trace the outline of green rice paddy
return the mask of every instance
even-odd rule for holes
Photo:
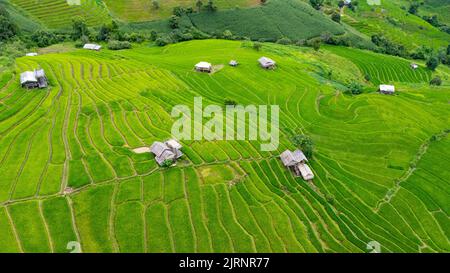
[[[379,241],[383,252],[450,252],[448,190],[449,137],[443,131],[450,129],[449,86],[429,87],[430,72],[422,68],[412,73],[406,60],[355,50],[328,47],[317,53],[308,49],[265,44],[260,52],[235,41],[205,40],[175,44],[165,47],[136,46],[133,50],[91,52],[82,50],[17,59],[16,74],[0,76],[0,252],[68,252],[66,246],[69,241],[79,241],[84,252],[365,252],[368,241]],[[222,105],[224,98],[232,98],[242,104],[276,104],[280,106],[281,145],[276,152],[261,152],[257,141],[183,142],[185,156],[171,169],[158,168],[150,154],[136,155],[131,149],[169,138],[173,121],[169,113],[176,104],[192,105],[194,96],[203,96],[204,102]],[[292,132],[302,132],[312,137],[317,151],[310,165],[316,176],[311,186],[284,168],[277,156],[286,148],[293,148],[289,140]],[[339,91],[340,83],[360,77],[369,72],[376,83],[387,81],[396,85],[399,94],[390,97],[368,91],[358,96],[350,96]],[[45,69],[52,87],[48,90],[23,90],[18,83],[19,73],[39,66]],[[232,58],[241,63],[236,69],[228,66],[211,75],[193,72],[193,65],[200,61],[226,65]],[[263,55],[273,58],[279,65],[275,72],[259,69],[256,60]],[[324,79],[319,72],[325,69],[333,69],[333,81]],[[63,194],[69,186],[74,192]]]

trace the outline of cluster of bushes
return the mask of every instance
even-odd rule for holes
[[[109,40],[108,45],[108,49],[113,50],[130,49],[132,46],[130,42],[126,41]]]
[[[351,46],[352,44],[351,38],[347,36],[342,36],[334,35],[329,32],[325,32],[320,35],[321,36],[308,39],[292,40],[286,37],[283,37],[275,41],[276,43],[284,45],[288,45],[305,46],[314,48],[316,51],[320,49],[322,43],[327,44],[334,45],[347,46]],[[267,39],[261,39],[260,42],[267,42]]]
[[[440,64],[450,65],[450,43],[446,48],[442,48],[438,50],[435,50],[429,47],[423,46],[420,47],[410,54],[410,57],[414,59],[422,60],[426,60],[427,67],[434,71],[438,66]]]
[[[151,35],[150,40],[155,41],[156,45],[160,46],[164,46],[170,44],[185,41],[194,40],[198,40],[212,38],[217,38],[210,35],[201,31],[194,27],[182,29],[177,28],[173,30],[169,33],[161,33],[159,34],[153,31],[152,31]]]
[[[381,35],[376,34],[371,37],[372,42],[378,47],[377,50],[378,52],[390,55],[405,57],[409,56],[408,55],[407,51],[403,45],[397,44],[391,41],[385,37]]]
[[[363,87],[360,83],[356,82],[351,82],[347,87],[348,94],[349,93],[353,95],[359,95],[359,94],[363,93]]]

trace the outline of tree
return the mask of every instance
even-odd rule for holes
[[[349,9],[353,11],[354,12],[359,4],[357,0],[354,0],[348,4]]]
[[[222,35],[224,39],[228,39],[229,40],[233,38],[233,35],[231,31],[229,30],[225,30]]]
[[[439,63],[439,61],[437,57],[435,56],[430,57],[427,61],[426,64],[429,69],[433,71],[438,67]]]
[[[320,10],[323,5],[324,1],[325,0],[310,0],[310,2],[311,6],[317,10]]]
[[[82,17],[76,16],[78,17],[73,18],[72,21],[72,39],[76,40],[81,38],[83,36],[89,36],[89,31],[85,21]]]
[[[16,35],[18,30],[17,29],[16,25],[10,20],[9,16],[7,17],[3,15],[0,15],[0,42],[5,41],[10,39]]]
[[[32,34],[31,39],[33,41],[40,47],[46,47],[50,45],[54,44],[58,42],[58,40],[55,34],[54,33],[43,30],[38,30]]]
[[[346,5],[345,4],[344,0],[340,0],[338,3],[338,7],[341,8],[342,8]]]
[[[317,51],[320,49],[321,43],[321,38],[315,38],[307,41],[307,45],[313,47],[314,50]]]
[[[439,22],[438,17],[435,15],[431,15],[433,16],[423,16],[422,18],[433,26],[438,27],[442,26],[441,25]]]
[[[312,159],[313,156],[314,144],[312,140],[309,136],[305,135],[301,134],[303,135],[297,135],[292,138],[292,141],[294,145],[298,148],[302,150],[302,151],[308,159]]]
[[[411,3],[411,4],[408,10],[409,13],[412,14],[416,15],[418,12],[419,7],[419,3],[415,2]]]
[[[207,11],[212,12],[218,11],[217,10],[217,5],[216,7],[213,1],[214,0],[208,0],[208,2],[205,7]]]
[[[200,0],[198,0],[196,3],[197,11],[200,12],[203,6],[203,2]]]
[[[440,86],[442,83],[442,81],[440,77],[438,76],[434,77],[430,82],[430,85]]]
[[[332,16],[331,14],[331,19],[336,22],[339,23],[340,23],[341,19],[341,16],[339,12],[333,12]]]
[[[97,39],[100,41],[105,41],[109,40],[111,31],[111,27],[105,24],[104,23],[100,29],[99,30],[99,34],[98,32]]]
[[[184,8],[179,6],[178,6],[174,8],[173,11],[173,15],[180,17],[184,15],[183,14],[187,13],[186,12]]]
[[[179,25],[180,17],[176,16],[177,15],[172,15],[169,20],[169,26],[173,29],[175,29],[179,27]]]
[[[447,51],[446,49],[447,55],[450,55],[450,43],[447,47]]]
[[[153,10],[154,9],[156,10],[160,8],[160,6],[159,1],[155,0],[153,0],[152,3]]]
[[[154,30],[151,30],[150,33],[150,39],[151,41],[155,41],[158,37],[158,33]]]

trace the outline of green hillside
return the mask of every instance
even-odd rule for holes
[[[14,5],[29,14],[30,17],[35,21],[43,23],[47,27],[56,29],[61,28],[66,28],[71,26],[71,19],[76,16],[80,16],[85,18],[88,25],[95,26],[107,21],[109,18],[108,12],[101,2],[94,0],[80,0],[82,5],[69,5],[67,0],[38,0],[34,1],[22,0],[8,0]]]
[[[148,21],[168,18],[172,14],[173,8],[180,6],[186,8],[190,7],[197,11],[196,4],[197,0],[171,0],[155,1],[158,3],[156,7],[151,0],[103,0],[113,15],[122,20],[131,22]],[[220,9],[231,9],[237,7],[251,7],[259,4],[260,0],[217,0],[213,3]],[[203,5],[207,5],[207,1],[203,1]]]
[[[418,16],[408,13],[408,9],[411,1],[395,0],[391,1],[381,1],[381,5],[376,6],[368,5],[366,1],[358,1],[359,5],[355,12],[348,9],[344,9],[344,15],[342,18],[343,22],[353,27],[359,31],[367,35],[382,34],[394,42],[404,45],[408,49],[413,49],[423,45],[428,46],[433,48],[446,47],[450,39],[450,34],[446,33],[431,25],[420,17],[423,15],[428,14],[434,9],[429,9],[420,7]],[[432,14],[439,14],[441,19],[448,20],[449,16],[444,11],[448,5],[438,1],[429,1],[428,7],[434,6],[436,11],[439,8],[440,12]]]
[[[15,73],[0,77],[0,232],[0,252],[66,252],[67,241],[79,241],[84,252],[366,252],[367,243],[374,240],[381,244],[383,252],[449,252],[448,184],[449,174],[445,167],[448,156],[448,133],[450,121],[448,72],[444,68],[437,71],[445,77],[443,87],[429,87],[430,74],[421,68],[416,76],[407,71],[408,61],[368,52],[327,47],[316,53],[313,49],[267,44],[259,51],[240,41],[204,40],[174,44],[164,47],[135,46],[133,50],[91,52],[82,50],[17,59]],[[242,104],[276,104],[280,106],[281,145],[276,152],[260,152],[258,141],[184,141],[185,156],[173,168],[159,168],[150,154],[136,155],[131,150],[169,137],[173,120],[170,116],[172,107],[179,104],[192,105],[195,96],[202,96],[205,104],[223,104],[225,97]],[[286,148],[294,148],[289,139],[293,131],[311,136],[315,146],[314,158],[310,164],[316,176],[312,183],[307,183],[283,167],[278,156]],[[352,81],[364,82],[363,75],[371,72],[374,82],[388,80],[396,85],[399,94],[392,96],[380,95],[370,82],[362,95],[351,96],[342,92],[342,86]],[[51,89],[27,91],[18,86],[18,73],[39,66],[44,68],[50,79]],[[193,65],[203,59],[223,69],[209,75],[193,72]],[[278,61],[278,68],[272,72],[260,69],[255,61],[263,55]],[[226,65],[231,58],[242,64],[235,69]],[[62,195],[66,187],[72,187],[74,192]],[[380,64],[373,68],[369,63]]]
[[[282,37],[286,37],[296,40],[320,36],[323,32],[329,32],[333,34],[342,34],[345,32],[343,27],[318,12],[311,7],[297,0],[272,0],[265,5],[251,9],[228,10],[213,14],[207,13],[194,14],[190,16],[192,23],[197,27],[202,30],[210,33],[223,31],[227,29],[240,36],[246,36],[255,39],[268,39],[275,40]]]

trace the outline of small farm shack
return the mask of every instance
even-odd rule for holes
[[[416,70],[419,66],[415,63],[413,63],[410,65],[413,70]]]
[[[265,69],[275,69],[276,67],[276,62],[273,60],[267,57],[261,57],[258,61],[261,67]]]
[[[25,88],[29,89],[36,88],[46,88],[48,85],[48,80],[43,69],[36,69],[38,70],[30,71],[26,71],[20,74],[20,82],[22,87]]]
[[[307,181],[310,180],[312,180],[314,178],[314,174],[313,174],[311,169],[310,168],[307,164],[298,164],[297,167],[303,179]]]
[[[293,171],[296,176],[300,176],[305,180],[311,180],[315,177],[311,170],[309,166],[306,164],[308,160],[304,154],[301,150],[296,150],[293,152],[289,150],[286,150],[280,155],[283,165],[287,167]]]
[[[387,85],[383,84],[379,86],[379,89],[380,93],[387,94],[394,94],[395,92],[395,86],[391,85]]]
[[[93,44],[87,43],[89,44],[85,44],[83,47],[83,49],[92,50],[98,51],[103,47],[97,44]]]
[[[38,53],[32,52],[28,53],[26,53],[26,56],[29,57],[38,56]]]
[[[155,159],[157,163],[161,166],[165,164],[163,163],[168,160],[174,161],[181,157],[183,154],[180,149],[182,148],[182,145],[175,140],[171,139],[163,143],[161,142],[154,142],[150,148],[151,153],[155,154]]]
[[[231,60],[229,63],[230,66],[235,67],[239,65],[239,63],[235,60]]]
[[[203,62],[203,61],[195,65],[195,70],[199,72],[205,72],[209,73],[212,72],[212,64],[207,62]]]

